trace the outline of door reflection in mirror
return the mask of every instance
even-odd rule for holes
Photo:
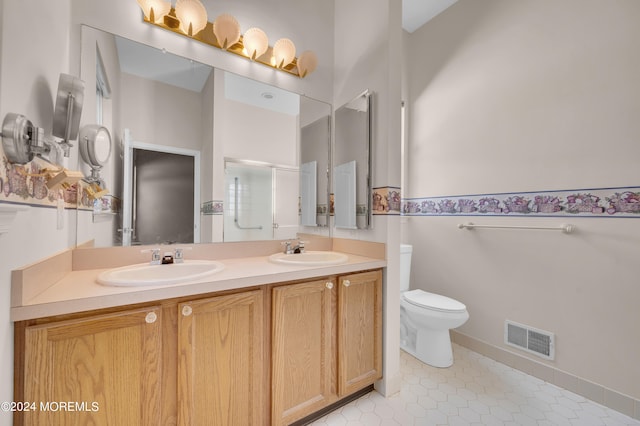
[[[133,140],[132,132],[126,128],[123,137],[123,154],[124,172],[122,225],[118,234],[124,246],[154,244],[199,243],[200,215],[199,209],[200,201],[200,151],[153,144]]]
[[[139,149],[134,149],[133,156],[133,228],[132,245],[194,243],[194,157],[185,155]]]

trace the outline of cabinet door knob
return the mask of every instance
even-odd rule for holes
[[[343,284],[345,287],[349,287],[351,284],[350,280],[345,280],[344,279]]]
[[[145,317],[145,319],[146,323],[150,324],[154,323],[157,319],[157,314],[154,312],[149,312]]]
[[[188,305],[186,305],[182,307],[182,315],[185,316],[190,316],[192,313],[192,307]]]
[[[326,288],[328,289],[332,289],[334,285],[333,282],[326,282]]]

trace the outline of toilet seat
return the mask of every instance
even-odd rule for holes
[[[403,295],[404,300],[413,305],[424,308],[442,312],[462,312],[466,311],[466,306],[457,300],[444,296],[427,292],[419,289],[406,291]]]

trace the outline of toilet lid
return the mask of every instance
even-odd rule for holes
[[[414,305],[435,310],[449,312],[462,312],[466,310],[466,306],[460,302],[451,298],[444,296],[423,291],[423,290],[418,289],[405,292],[403,296],[406,301]]]

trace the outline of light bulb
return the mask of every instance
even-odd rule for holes
[[[245,50],[245,54],[251,59],[254,60],[263,55],[268,49],[268,40],[267,36],[264,31],[258,28],[254,27],[246,31],[243,37],[243,45]]]
[[[207,13],[203,4],[198,0],[177,0],[175,10],[176,16],[180,22],[180,28],[187,35],[192,36],[196,34],[206,27],[207,23]]]
[[[282,38],[277,41],[274,45],[273,50],[273,56],[275,59],[275,66],[279,68],[283,68],[291,63],[295,57],[295,45],[291,40],[286,38]]]
[[[308,50],[302,53],[297,60],[297,64],[299,75],[302,78],[311,73],[316,69],[318,62],[316,54],[312,51]]]
[[[216,38],[221,47],[226,50],[231,46],[239,41],[241,33],[240,26],[237,20],[232,16],[228,14],[222,14],[216,18],[213,24],[213,31]]]
[[[164,19],[164,16],[168,14],[171,8],[171,3],[167,1],[161,0],[137,0],[137,1],[143,12],[146,19],[151,21],[151,13],[153,9],[153,22],[158,23],[162,23]]]

